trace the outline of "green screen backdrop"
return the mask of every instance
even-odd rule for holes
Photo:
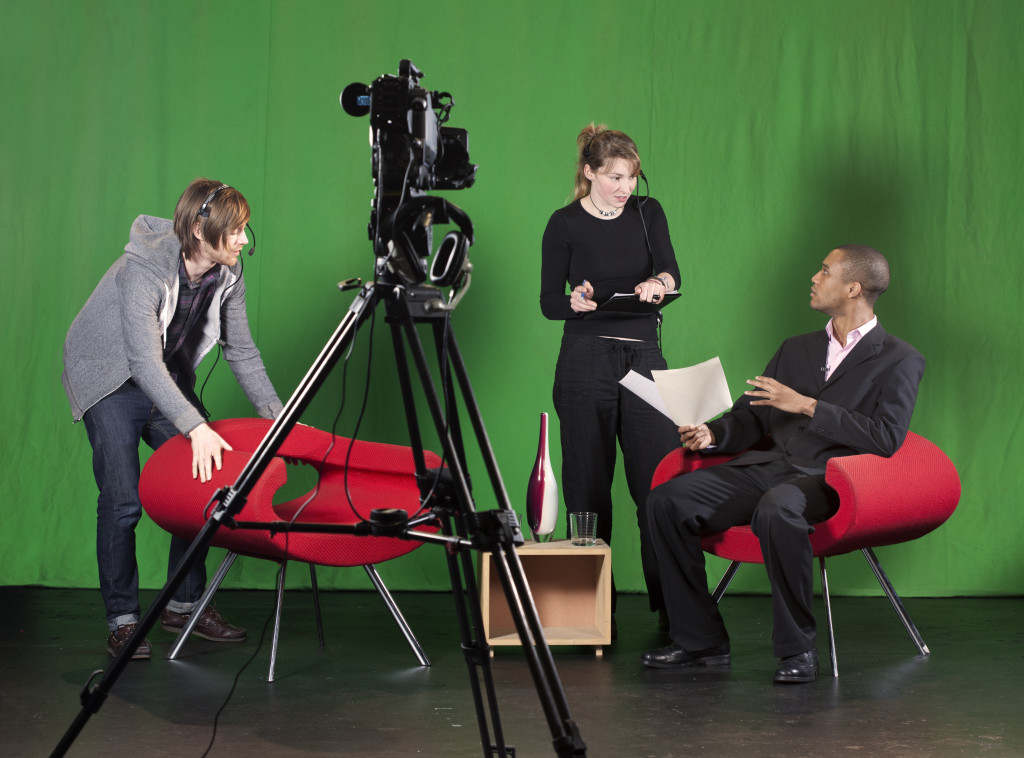
[[[948,524],[917,542],[878,551],[889,573],[906,595],[1016,595],[1024,591],[1019,461],[1024,453],[1021,393],[1009,381],[1020,370],[1021,210],[1024,8],[1017,0],[722,0],[453,2],[246,0],[151,2],[140,0],[3,0],[0,167],[2,417],[0,583],[95,588],[95,489],[84,427],[73,424],[60,384],[62,341],[72,318],[126,242],[130,223],[138,213],[170,216],[179,193],[198,175],[241,188],[252,205],[259,251],[245,263],[252,327],[279,395],[289,396],[352,301],[335,283],[350,277],[371,278],[373,261],[366,230],[373,191],[366,121],[344,115],[337,98],[345,84],[397,73],[399,59],[410,58],[427,74],[422,85],[455,96],[451,125],[469,129],[471,158],[481,166],[474,188],[444,194],[467,211],[476,225],[473,286],[452,318],[511,500],[521,511],[537,444],[539,413],[552,410],[551,384],[562,324],[544,320],[538,308],[540,237],[551,211],[564,204],[571,189],[576,133],[591,120],[625,130],[638,141],[652,193],[665,207],[681,269],[683,298],[665,313],[664,350],[671,367],[721,356],[734,395],[763,367],[783,337],[825,325],[807,306],[809,279],[830,249],[845,242],[876,245],[892,262],[893,283],[877,310],[887,329],[916,345],[929,360],[912,428],[942,446],[960,470],[964,497]],[[381,320],[355,341],[338,433],[351,434],[372,359],[363,438],[406,443],[389,336]],[[620,472],[616,482],[615,571],[620,590],[642,591],[634,512]],[[442,550],[428,545],[380,570],[393,589],[445,589],[448,585]],[[145,588],[164,582],[168,536],[144,518],[137,550]],[[216,418],[253,414],[223,362],[203,394]],[[834,560],[835,591],[861,595],[878,591],[858,555]],[[330,429],[344,390],[338,371],[303,420]],[[225,586],[270,588],[274,565],[242,559]],[[481,510],[496,505],[478,454],[469,461]],[[326,587],[368,587],[358,569],[322,572]],[[763,571],[740,572],[738,590],[765,592]],[[557,422],[552,424],[552,448],[558,472]]]

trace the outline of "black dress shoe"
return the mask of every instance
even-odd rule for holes
[[[774,679],[775,683],[803,683],[815,681],[818,671],[818,655],[816,650],[810,650],[793,656],[789,656],[781,659],[775,672]]]
[[[675,668],[700,667],[729,666],[731,661],[730,648],[728,642],[715,647],[697,651],[689,652],[675,644],[666,647],[645,652],[641,657],[641,661],[644,665],[655,668]]]

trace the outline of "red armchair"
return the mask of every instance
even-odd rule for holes
[[[827,617],[828,638],[833,676],[839,676],[825,558],[860,549],[919,652],[927,656],[930,652],[873,552],[874,547],[905,542],[927,534],[945,522],[957,507],[961,491],[959,477],[951,461],[937,446],[911,431],[901,447],[890,459],[868,454],[831,458],[827,464],[826,481],[841,496],[837,514],[817,525],[810,539],[814,554],[819,559],[822,591]],[[720,601],[741,563],[763,563],[759,542],[749,526],[738,526],[719,533],[706,535],[702,541],[703,551],[732,561],[713,593],[716,602]],[[732,456],[722,455],[694,455],[681,448],[666,456],[655,471],[652,488],[678,475],[724,462]]]
[[[421,508],[411,448],[358,440],[348,457],[350,440],[307,426],[296,424],[253,489],[238,519],[246,521],[290,520],[308,498],[309,493],[276,505],[273,496],[288,478],[283,458],[321,468],[317,496],[303,509],[298,522],[350,524],[367,517],[374,508],[400,508],[414,514]],[[222,526],[216,531],[212,544],[230,551],[189,619],[194,625],[220,585],[237,554],[279,561],[276,613],[268,681],[274,680],[287,560],[299,560],[310,565],[319,640],[324,645],[314,565],[363,566],[422,666],[430,663],[373,565],[405,554],[420,546],[419,542],[388,537],[309,533],[273,534],[260,530],[235,530]],[[183,437],[173,438],[153,453],[142,471],[139,494],[146,513],[162,528],[185,539],[193,539],[207,522],[204,509],[217,489],[234,483],[273,422],[260,419],[226,419],[210,424],[235,450],[224,452],[223,468],[205,485],[191,476],[191,444]],[[174,659],[191,631],[191,624],[183,631],[168,657]],[[425,455],[427,468],[440,466],[440,458],[429,451]],[[435,531],[429,527],[419,527],[423,531]]]

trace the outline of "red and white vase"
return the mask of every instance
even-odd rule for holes
[[[548,415],[545,411],[540,417],[540,434],[537,457],[530,478],[527,490],[527,520],[535,541],[542,541],[542,537],[549,538],[556,526],[559,504],[558,486],[551,466],[548,441]]]

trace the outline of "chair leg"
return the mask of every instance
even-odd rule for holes
[[[315,618],[318,636],[319,647],[323,648],[325,644],[321,607],[316,573],[315,564],[311,563],[309,565],[311,581],[311,585],[314,607]]]
[[[365,564],[364,569],[376,588],[399,627],[421,666],[427,667],[431,665],[423,650],[390,593],[384,584],[375,568],[372,564]]]
[[[212,579],[208,583],[205,591],[191,612],[189,619],[167,656],[168,660],[175,660],[201,616],[211,601],[213,596],[223,581],[238,554],[229,551]]]
[[[833,619],[827,575],[825,557],[820,555],[819,559],[822,593],[826,612],[828,641],[833,678],[838,677],[838,668]]]
[[[268,673],[268,682],[273,682],[275,678],[276,659],[280,634],[280,626],[282,615],[286,573],[287,561],[282,561],[279,568],[277,586],[274,628],[272,638],[271,655]]]
[[[908,633],[921,655],[929,655],[930,651],[921,636],[909,615],[904,608],[902,602],[882,568],[871,548],[863,548],[862,552],[885,593]]]
[[[724,595],[741,564],[741,561],[733,561],[726,570],[712,594],[713,599],[717,604]]]

